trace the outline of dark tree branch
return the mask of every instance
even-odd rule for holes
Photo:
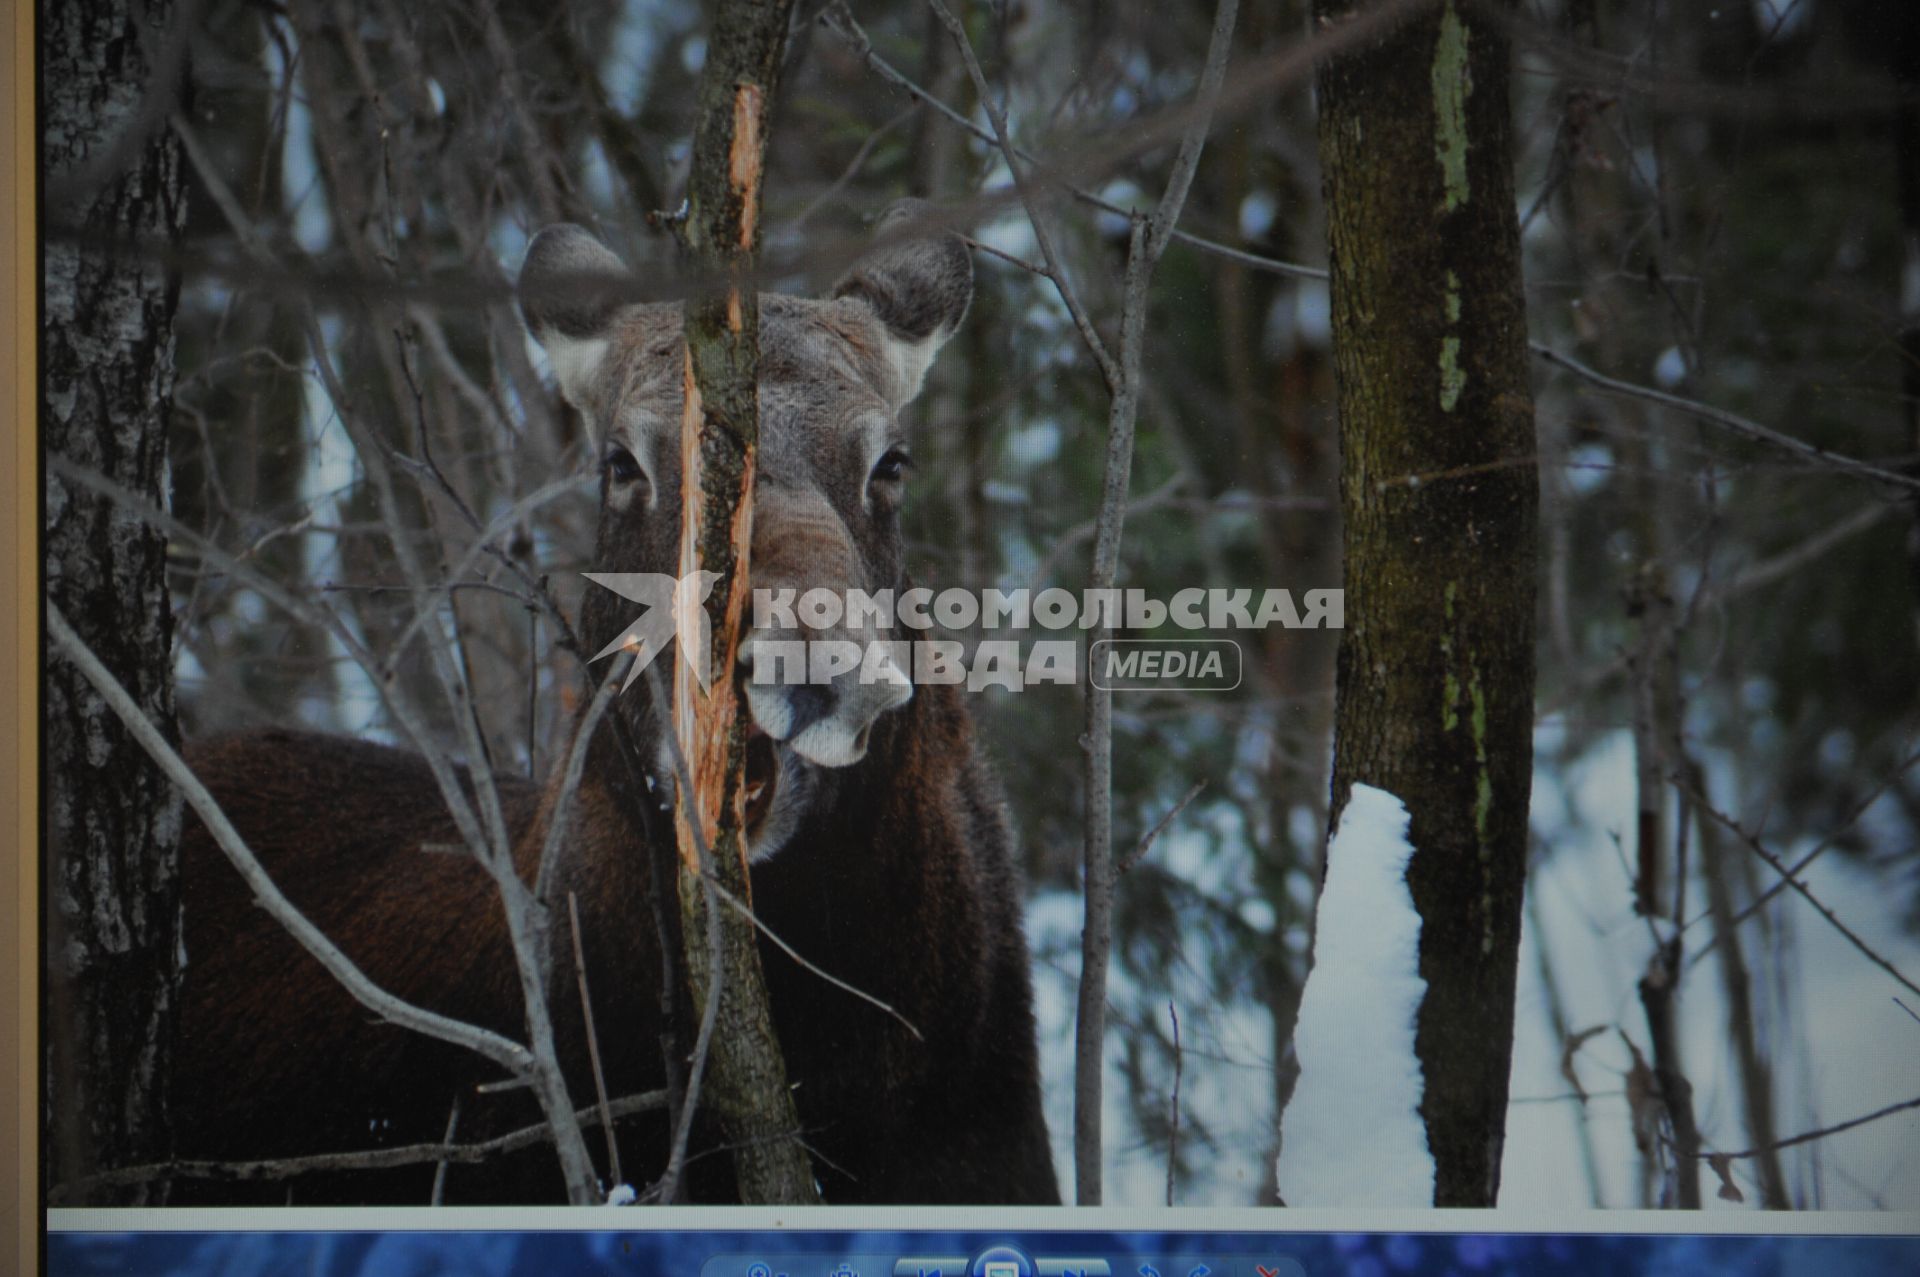
[[[1701,1152],[1695,1155],[1702,1160],[1724,1159],[1729,1160],[1749,1159],[1780,1150],[1815,1141],[1856,1128],[1895,1114],[1920,1108],[1920,1097],[1915,1097],[1830,1126],[1798,1134],[1778,1141],[1770,1145],[1731,1152]]]
[[[450,1141],[295,1157],[231,1162],[194,1160],[174,1161],[113,1169],[49,1189],[49,1205],[59,1206],[94,1188],[180,1178],[221,1180],[237,1182],[282,1179],[302,1174],[348,1170],[379,1170],[426,1163],[474,1164],[552,1140],[552,1127],[540,1122],[482,1142],[461,1145]],[[667,1093],[657,1090],[614,1099],[605,1105],[579,1109],[574,1117],[582,1127],[591,1128],[609,1117],[614,1121],[663,1108]]]

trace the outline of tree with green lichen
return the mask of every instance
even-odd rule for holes
[[[1318,72],[1320,147],[1326,192],[1341,449],[1347,624],[1339,649],[1332,822],[1358,782],[1391,792],[1408,807],[1414,852],[1406,875],[1422,922],[1419,968],[1426,985],[1414,1040],[1425,1080],[1421,1110],[1435,1164],[1435,1205],[1491,1206],[1497,1197],[1511,1053],[1530,784],[1534,680],[1535,454],[1511,155],[1506,40],[1494,20],[1449,2],[1325,62]],[[1319,0],[1320,22],[1334,25],[1368,8],[1345,0]]]

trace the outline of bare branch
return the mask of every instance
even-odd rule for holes
[[[429,1200],[429,1205],[438,1206],[444,1204],[444,1194],[447,1171],[452,1162],[444,1157],[437,1160]],[[442,1140],[443,1146],[451,1146],[457,1133],[462,1097],[457,1091],[450,1105],[448,1120]]]
[[[628,652],[626,664],[622,666],[618,653],[576,726],[561,776],[558,790],[548,809],[546,827],[535,877],[534,898],[543,903],[550,900],[553,875],[558,865],[560,845],[569,833],[568,817],[572,803],[585,774],[585,765],[598,727],[614,697],[625,683],[626,675],[637,655]]]
[[[1607,392],[1651,402],[1697,418],[1753,440],[1759,441],[1806,460],[1817,467],[1850,473],[1920,493],[1920,477],[1904,474],[1811,444],[1729,411],[1653,388],[1610,377],[1545,344],[1536,342],[1530,344],[1534,354],[1545,362],[1565,370]]]
[[[1067,279],[1028,178],[1008,130],[1004,106],[996,101],[961,22],[957,19],[942,0],[929,0],[931,7],[952,38],[975,89],[976,94],[993,127],[993,140],[1000,148],[1046,264],[1046,277],[1051,281],[1105,379],[1111,395],[1120,393],[1120,370]]]
[[[1171,824],[1207,786],[1207,780],[1203,778],[1194,783],[1186,792],[1142,837],[1132,852],[1117,865],[1117,876],[1123,876],[1130,871],[1147,856],[1158,839]]]
[[[608,1183],[617,1185],[624,1182],[610,1110],[598,1041],[596,1022],[592,1004],[580,927],[576,893],[569,891],[568,898],[571,944],[591,1067],[601,1121],[605,1135],[608,1159]]]
[[[716,879],[708,875],[709,884],[722,900],[748,921],[763,935],[804,969],[830,984],[877,1008],[897,1021],[918,1040],[925,1041],[924,1036],[913,1023],[884,1001],[824,970],[803,956],[762,921],[753,910]]]
[[[1915,1097],[1830,1126],[1806,1132],[1780,1140],[1769,1146],[1747,1149],[1735,1152],[1702,1152],[1696,1155],[1703,1160],[1717,1158],[1731,1160],[1749,1159],[1770,1152],[1814,1141],[1853,1129],[1901,1112],[1920,1109],[1920,1097]]]
[[[1796,892],[1836,931],[1859,952],[1908,990],[1920,996],[1920,986],[1916,984],[1842,922],[1834,911],[1815,897],[1797,877],[1797,869],[1789,867],[1762,845],[1758,839],[1730,816],[1718,810],[1701,793],[1676,776],[1674,784],[1715,821],[1737,837],[1781,877],[1783,884]]]
[[[239,1182],[281,1179],[303,1174],[348,1170],[380,1170],[427,1163],[474,1164],[551,1140],[553,1128],[540,1122],[485,1141],[468,1144],[446,1142],[250,1161],[177,1161],[113,1169],[49,1188],[49,1205],[57,1205],[96,1188],[169,1179],[207,1179]],[[614,1121],[664,1107],[666,1092],[657,1090],[614,1099],[605,1109]],[[576,1121],[585,1128],[600,1124],[603,1115],[597,1107],[577,1110]]]
[[[844,0],[836,0],[824,10],[821,20],[881,79],[981,141],[997,145],[996,135],[978,125],[892,65],[875,51],[864,29],[854,19]],[[1327,280],[1327,270],[1248,252],[1175,227],[1170,236],[1203,252],[1229,260],[1257,271],[1289,277]],[[1060,184],[1076,201],[1098,210],[1125,218],[1131,211],[1078,184],[1067,182]],[[1033,153],[1016,145],[1014,151],[1019,158],[1036,165],[1041,163]],[[1045,272],[1020,262],[1037,273]]]
[[[1180,144],[1169,179],[1150,220],[1146,248],[1151,264],[1161,256],[1181,215],[1218,105],[1231,48],[1231,39],[1237,17],[1238,0],[1223,0],[1217,5],[1205,62],[1197,83],[1190,122]]]
[[[1172,1029],[1172,1046],[1174,1058],[1174,1074],[1170,1100],[1169,1129],[1166,1174],[1165,1206],[1174,1206],[1178,1143],[1180,1128],[1180,1090],[1183,1062],[1178,1013],[1174,1003],[1169,1001],[1168,1008]]]
[[[1131,477],[1150,280],[1168,231],[1177,223],[1210,124],[1231,42],[1238,0],[1219,0],[1205,64],[1196,89],[1200,105],[1193,115],[1168,183],[1151,217],[1132,215],[1124,285],[1118,363],[1108,380],[1112,391],[1103,482],[1088,589],[1110,591],[1115,581]],[[1105,1026],[1115,870],[1112,848],[1112,694],[1090,680],[1085,693],[1084,765],[1085,821],[1083,845],[1084,911],[1081,976],[1077,993],[1074,1106],[1076,1201],[1085,1206],[1102,1201],[1102,1134]]]
[[[282,894],[209,792],[114,677],[77,636],[57,606],[47,602],[46,623],[51,642],[91,682],[138,743],[179,788],[225,856],[244,879],[260,905],[359,1002],[383,1020],[479,1053],[517,1076],[528,1076],[536,1065],[529,1049],[489,1030],[452,1019],[404,1001],[374,983]]]

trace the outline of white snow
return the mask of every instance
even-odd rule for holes
[[[1586,747],[1577,763],[1556,763],[1566,728],[1550,722],[1537,730],[1532,822],[1538,839],[1553,850],[1529,870],[1530,911],[1523,928],[1511,1094],[1499,1205],[1513,1212],[1639,1205],[1638,1164],[1623,1085],[1630,1058],[1618,1035],[1622,1029],[1646,1052],[1645,1022],[1635,989],[1649,949],[1647,920],[1636,916],[1622,844],[1632,838],[1635,783],[1631,734],[1620,729]],[[1783,1136],[1823,1127],[1920,1094],[1920,1029],[1893,999],[1912,1000],[1791,891],[1766,910],[1772,930],[1758,918],[1745,925],[1759,1042],[1773,1065],[1776,1131]],[[1920,1112],[1907,1112],[1785,1151],[1783,1164],[1796,1205],[1834,1210],[1914,1211],[1920,1202]],[[1680,1008],[1681,1052],[1704,1142],[1717,1150],[1749,1147],[1716,953],[1687,970]],[[1800,876],[1809,889],[1877,952],[1909,974],[1920,967],[1920,942],[1900,921],[1906,894],[1890,876],[1830,852]],[[1574,1056],[1573,1067],[1590,1099],[1580,1104],[1562,1073],[1562,1044],[1550,1028],[1541,953],[1550,959],[1570,1030],[1603,1026]],[[1708,1211],[1756,1211],[1760,1198],[1752,1166],[1738,1161],[1731,1172],[1746,1201],[1720,1200],[1712,1175],[1702,1177]],[[1743,787],[1732,765],[1709,758],[1710,786],[1725,807]],[[1692,964],[1712,934],[1711,921],[1700,921],[1686,930],[1686,961]],[[1814,845],[1808,839],[1769,847],[1792,862]],[[1690,915],[1705,912],[1705,887],[1696,876],[1689,887]],[[1893,846],[1893,833],[1874,834],[1871,810],[1860,824],[1872,843]],[[1756,865],[1756,886],[1773,884],[1772,870]],[[1593,1179],[1586,1169],[1582,1138],[1592,1147]]]
[[[1684,353],[1676,346],[1664,350],[1655,363],[1653,371],[1654,378],[1660,387],[1667,390],[1674,390],[1680,387],[1686,379],[1688,370]]]
[[[605,1204],[609,1206],[625,1206],[634,1204],[637,1199],[637,1194],[635,1190],[630,1184],[623,1183],[616,1186],[609,1191]]]
[[[1302,1074],[1284,1115],[1276,1184],[1289,1206],[1429,1206],[1433,1199],[1434,1168],[1419,1110],[1424,1084],[1414,1047],[1415,1017],[1426,990],[1417,970],[1420,921],[1404,878],[1411,850],[1406,808],[1394,794],[1355,784],[1330,845],[1326,881],[1316,911],[1315,962],[1305,985],[1295,1039]]]

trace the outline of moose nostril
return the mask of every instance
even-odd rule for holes
[[[827,716],[832,707],[833,693],[831,687],[815,684],[798,684],[787,689],[787,698],[791,716],[788,732],[788,739],[798,735],[810,725]]]

